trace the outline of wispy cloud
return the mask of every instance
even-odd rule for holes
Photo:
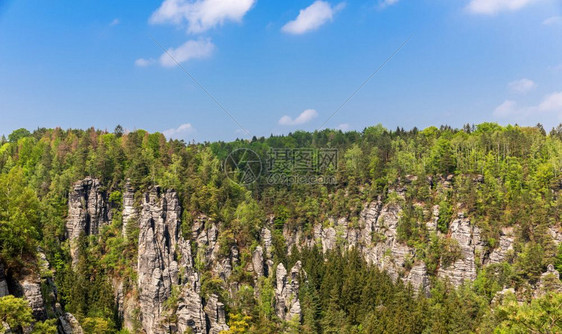
[[[344,131],[344,132],[349,130],[352,127],[347,123],[342,123],[337,126],[337,129]]]
[[[493,15],[503,11],[515,11],[523,8],[533,3],[540,1],[541,0],[471,0],[467,7],[467,10],[472,13],[476,14]]]
[[[524,78],[519,80],[513,81],[508,84],[508,87],[512,92],[520,94],[526,94],[537,86],[535,82],[529,79]]]
[[[307,109],[302,112],[299,116],[294,119],[287,115],[283,116],[278,122],[280,125],[284,125],[288,126],[293,125],[301,125],[307,123],[318,116],[318,112],[316,110],[312,109]]]
[[[283,32],[291,34],[302,34],[317,29],[324,24],[333,20],[334,15],[345,7],[345,3],[344,2],[332,7],[328,2],[317,0],[307,8],[300,10],[299,14],[296,19],[285,24],[282,28]]]
[[[399,2],[399,0],[383,0],[379,2],[379,8],[385,8],[393,5]]]
[[[184,123],[179,126],[179,127],[166,130],[162,132],[168,139],[185,139],[186,135],[187,135],[194,132],[195,130],[191,124],[189,123]]]
[[[120,20],[117,18],[116,18],[108,25],[113,26],[120,24]]]
[[[518,114],[518,107],[516,102],[511,100],[506,100],[501,104],[497,107],[495,109],[493,113],[494,116],[498,118],[505,118]]]
[[[155,61],[155,60],[151,58],[147,59],[143,58],[138,58],[140,59],[135,60],[135,66],[140,67],[146,67],[154,63]]]
[[[562,16],[552,16],[554,17],[550,17],[544,20],[543,23],[545,25],[555,25],[562,24]]]
[[[519,106],[515,101],[509,100],[505,101],[494,110],[493,115],[498,118],[517,118],[524,119],[530,116],[542,113],[555,113],[560,119],[562,116],[562,91],[552,93],[544,97],[542,101],[538,105],[532,106]]]
[[[197,40],[190,40],[186,42],[180,46],[176,48],[171,48],[161,55],[159,61],[162,66],[167,67],[172,67],[176,65],[176,60],[178,63],[182,63],[192,59],[201,59],[209,57],[211,55],[215,48],[214,44],[208,39],[201,39]]]
[[[155,24],[169,23],[180,26],[187,24],[187,31],[190,33],[201,33],[215,27],[223,24],[228,21],[241,22],[246,13],[251,9],[255,2],[255,0],[178,0],[165,0],[157,10],[152,15],[149,22]]]

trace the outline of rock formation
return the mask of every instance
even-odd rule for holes
[[[66,224],[66,235],[70,242],[71,248],[70,250],[74,265],[78,261],[77,253],[77,239],[81,234],[90,235],[98,234],[102,225],[110,222],[110,212],[106,194],[102,189],[100,181],[89,177],[75,183],[69,195],[68,210],[68,216]]]
[[[129,182],[127,182],[123,194],[123,209],[122,213],[123,225],[123,235],[126,236],[127,234],[127,229],[128,223],[132,220],[137,218],[138,213],[135,207],[134,202],[135,191],[132,187]]]
[[[197,275],[193,270],[190,243],[181,237],[180,224],[181,209],[177,195],[174,191],[169,190],[164,192],[157,186],[144,195],[139,221],[140,228],[138,252],[138,270],[139,304],[142,327],[147,334],[168,332],[170,324],[160,319],[165,307],[164,303],[171,295],[173,286],[182,284],[177,306],[178,314],[178,322],[191,328],[194,333],[204,333],[206,327],[204,321],[202,299],[196,292],[199,288],[199,280]]]
[[[226,324],[226,316],[225,311],[224,304],[218,301],[218,297],[216,294],[212,294],[207,301],[206,305],[204,310],[208,317],[210,326],[209,334],[218,334],[224,330],[228,330],[228,326]]]
[[[66,313],[59,317],[59,332],[65,334],[82,334],[84,333],[82,328],[77,320],[73,315],[69,313]]]
[[[439,270],[438,276],[442,278],[446,278],[455,286],[459,286],[465,281],[473,281],[476,277],[476,257],[475,253],[482,253],[483,245],[480,239],[480,230],[472,224],[470,220],[459,214],[459,217],[452,222],[450,226],[450,237],[457,241],[461,251],[461,258],[457,260],[452,264],[446,267],[441,267]]]
[[[288,275],[283,263],[278,264],[276,271],[275,302],[275,310],[278,317],[286,321],[293,320],[301,321],[301,311],[300,302],[298,298],[298,293],[300,285],[299,280],[301,275],[305,276],[304,271],[303,273],[301,262],[298,260],[291,270],[290,275]]]

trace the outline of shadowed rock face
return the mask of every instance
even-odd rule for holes
[[[127,229],[129,222],[137,217],[137,211],[134,206],[134,200],[135,192],[133,188],[128,181],[123,192],[123,212],[122,210],[123,227],[122,231],[123,235],[126,235]]]
[[[438,276],[442,278],[447,278],[455,286],[459,286],[465,281],[473,281],[476,277],[476,253],[481,253],[484,246],[480,238],[480,231],[477,227],[473,225],[469,219],[465,218],[460,215],[459,218],[454,220],[449,227],[451,237],[457,241],[461,251],[461,257],[448,267],[440,268],[439,271]]]
[[[84,332],[76,318],[72,314],[68,313],[66,313],[59,317],[59,324],[58,328],[60,333],[67,334],[83,334]]]
[[[278,317],[286,321],[293,320],[301,321],[301,311],[300,302],[298,298],[298,293],[300,286],[299,277],[303,276],[306,277],[306,275],[302,269],[301,261],[297,261],[288,276],[288,274],[282,262],[277,266],[276,273],[275,302],[275,310]]]
[[[206,328],[201,297],[197,294],[199,287],[199,279],[193,270],[190,244],[179,235],[181,210],[177,194],[172,191],[161,192],[160,187],[155,187],[144,195],[139,221],[140,229],[138,251],[138,278],[140,315],[143,328],[147,334],[168,332],[172,329],[161,319],[164,312],[164,303],[170,296],[174,285],[182,285],[178,306],[178,322],[182,327],[188,326],[196,333],[205,333]],[[180,278],[179,267],[182,268],[183,274]],[[188,328],[183,328],[182,332]]]
[[[88,235],[94,235],[99,233],[101,227],[110,222],[110,209],[107,200],[107,195],[102,189],[99,180],[87,177],[86,179],[76,182],[70,192],[68,206],[69,207],[66,225],[66,236],[70,241],[73,264],[77,263],[77,239],[81,234]]]

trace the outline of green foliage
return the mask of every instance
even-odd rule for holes
[[[229,327],[230,327],[229,330],[221,331],[220,334],[243,334],[248,333],[249,326],[249,322],[251,319],[251,317],[240,314],[234,314],[230,316],[230,319],[228,323]]]
[[[362,132],[327,130],[310,133],[302,132],[243,141],[189,144],[140,130],[126,133],[118,126],[113,133],[93,129],[81,130],[39,129],[31,133],[24,129],[16,130],[0,144],[0,259],[14,276],[24,270],[36,270],[34,255],[38,246],[44,250],[52,266],[63,308],[76,314],[88,332],[118,331],[111,278],[122,279],[126,293],[135,293],[138,234],[138,221],[129,221],[126,236],[122,235],[122,198],[127,180],[137,192],[136,203],[142,193],[155,184],[178,191],[182,208],[182,235],[190,240],[192,223],[202,214],[216,222],[219,229],[220,256],[227,256],[235,248],[242,255],[231,276],[246,288],[231,300],[224,298],[233,321],[240,321],[241,330],[263,333],[290,332],[319,333],[433,332],[475,332],[496,293],[505,287],[536,284],[549,263],[562,271],[562,248],[555,249],[549,230],[562,220],[562,134],[562,125],[546,136],[539,127],[500,126],[492,122],[457,130],[449,127],[390,131],[379,125],[367,128]],[[355,252],[323,254],[316,249],[288,252],[283,230],[302,231],[305,239],[313,235],[313,225],[344,217],[355,227],[362,223],[359,214],[366,204],[376,200],[401,206],[398,227],[398,240],[415,249],[400,274],[407,274],[413,265],[423,260],[433,280],[441,267],[449,265],[461,257],[460,247],[448,235],[450,221],[461,211],[480,228],[482,241],[486,244],[480,255],[485,258],[500,242],[503,229],[511,228],[516,236],[513,252],[504,263],[481,268],[473,285],[456,291],[446,286],[437,286],[431,297],[417,296],[409,289],[368,265]],[[336,185],[284,185],[264,186],[261,179],[249,186],[241,186],[227,180],[220,166],[230,151],[242,147],[250,148],[264,157],[270,148],[336,148],[339,154]],[[302,323],[283,323],[274,316],[273,278],[260,278],[256,291],[250,287],[254,282],[248,271],[252,252],[261,229],[273,217],[272,236],[274,262],[289,267],[298,260],[302,261],[308,276],[301,284],[300,298],[303,315]],[[113,221],[97,235],[80,239],[81,256],[75,268],[71,268],[64,226],[67,213],[68,192],[74,182],[87,176],[100,178],[112,210]],[[213,276],[202,254],[207,250],[202,248],[193,251],[196,268],[200,271],[203,295],[225,293],[226,282]],[[440,205],[436,231],[427,230],[434,205]],[[372,234],[374,242],[384,242],[383,233]],[[49,331],[49,324],[36,325],[37,330]]]
[[[11,329],[16,330],[19,328],[29,326],[33,320],[32,316],[32,312],[28,302],[23,299],[15,297],[11,295],[8,295],[0,298],[0,327],[0,333],[4,333],[7,329],[2,326],[3,323],[7,323]]]
[[[39,234],[40,227],[39,214],[39,202],[34,191],[26,185],[22,169],[16,167],[6,174],[0,174],[0,213],[0,257],[6,262],[9,267],[14,267],[21,263],[26,258],[32,257],[35,252],[35,248]]]
[[[32,334],[56,334],[58,333],[57,326],[57,319],[52,319],[42,322],[36,322],[33,329]]]
[[[558,333],[562,332],[562,294],[558,293],[549,293],[544,296],[534,299],[529,303],[519,304],[515,298],[507,298],[501,306],[496,310],[494,314],[499,324],[493,332],[498,334],[509,333]]]

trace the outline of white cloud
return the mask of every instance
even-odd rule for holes
[[[508,85],[509,88],[512,92],[520,94],[525,94],[527,93],[536,87],[536,83],[532,80],[523,78],[523,79],[518,80],[510,82]]]
[[[554,113],[558,115],[558,117],[562,117],[562,91],[560,92],[555,92],[543,98],[543,99],[538,105],[532,106],[519,106],[515,101],[509,100],[505,101],[494,110],[493,115],[498,118],[509,118],[524,119],[530,116],[538,114],[544,115],[546,113]]]
[[[468,11],[477,14],[493,15],[498,13],[502,11],[515,11],[521,9],[526,6],[540,0],[471,0],[467,7]]]
[[[289,22],[282,27],[282,31],[291,34],[302,34],[316,29],[329,21],[332,21],[334,15],[345,7],[345,3],[343,2],[333,7],[329,3],[319,0],[317,0],[307,8],[300,10],[299,14],[295,20]]]
[[[200,33],[223,24],[228,21],[240,22],[245,15],[252,7],[256,0],[165,0],[157,10],[152,15],[149,21],[154,24],[169,23],[177,25],[182,25],[187,23],[187,31],[191,33]]]
[[[538,107],[539,111],[550,112],[560,112],[562,115],[562,92],[555,92],[557,93],[553,93],[548,96],[542,101]]]
[[[347,123],[343,123],[339,125],[338,124],[337,129],[344,131],[344,132],[349,130],[350,129],[350,125]]]
[[[208,39],[201,39],[197,40],[190,40],[186,42],[180,46],[176,48],[171,48],[161,55],[159,61],[162,66],[167,67],[171,67],[176,65],[176,62],[181,63],[185,62],[191,59],[200,59],[209,57],[212,53],[215,48],[214,44]]]
[[[110,24],[110,26],[114,26],[120,24],[120,20],[117,18],[115,18]]]
[[[543,24],[546,25],[551,25],[562,24],[562,16],[555,16],[548,18],[543,21]]]
[[[140,58],[136,60],[135,61],[135,66],[141,67],[145,67],[150,65],[154,63],[155,61],[154,59],[150,58],[151,59]]]
[[[181,124],[178,128],[174,128],[166,130],[162,132],[167,138],[172,139],[185,139],[186,135],[191,133],[195,130],[191,124],[189,123],[184,123],[186,124]]]
[[[502,104],[495,108],[494,112],[493,113],[494,116],[500,118],[506,118],[518,114],[517,102],[511,100],[507,100],[502,103]]]
[[[307,109],[302,112],[299,116],[294,119],[287,115],[284,116],[277,122],[281,125],[299,125],[304,124],[310,121],[318,116],[318,114],[316,110],[312,109]]]
[[[399,0],[382,0],[381,2],[380,0],[379,7],[381,8],[385,8],[389,6],[391,6],[399,2]]]

